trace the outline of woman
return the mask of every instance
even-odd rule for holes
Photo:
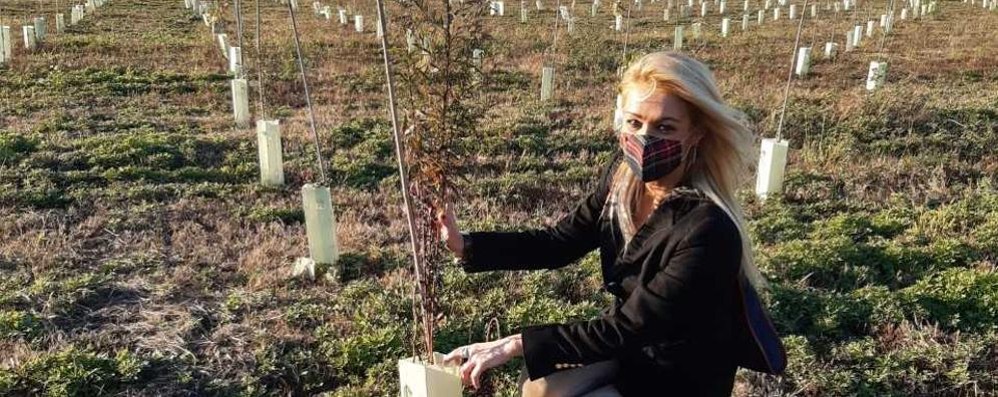
[[[783,373],[786,354],[754,290],[763,281],[752,261],[750,246],[735,191],[747,168],[753,138],[740,113],[724,104],[709,70],[701,62],[677,53],[660,52],[646,55],[628,68],[620,84],[624,122],[617,132],[621,149],[603,171],[596,190],[553,227],[533,231],[460,233],[450,208],[438,218],[447,247],[459,258],[465,271],[552,269],[568,265],[599,247],[604,286],[617,300],[598,319],[568,324],[554,324],[526,327],[521,333],[497,341],[460,347],[446,356],[447,361],[460,360],[463,380],[477,388],[483,372],[522,354],[525,364],[522,388],[523,396],[730,396],[737,366],[774,374]]]

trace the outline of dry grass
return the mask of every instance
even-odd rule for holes
[[[405,229],[395,179],[375,176],[374,183],[351,185],[352,170],[334,175],[333,196],[342,251],[350,255],[350,278],[342,282],[305,283],[288,277],[294,258],[308,254],[303,224],[295,219],[301,184],[315,179],[310,138],[294,62],[287,11],[278,3],[263,0],[263,56],[253,50],[252,2],[244,1],[246,58],[254,88],[258,64],[266,73],[267,113],[282,118],[288,187],[268,190],[256,186],[256,151],[253,131],[232,128],[224,59],[207,28],[174,0],[112,0],[110,5],[29,54],[16,44],[13,64],[0,69],[0,131],[35,138],[42,148],[25,163],[0,164],[0,193],[14,193],[44,186],[51,171],[60,196],[73,198],[64,206],[0,199],[0,273],[7,281],[0,309],[37,313],[42,331],[33,338],[0,338],[0,375],[72,345],[111,355],[123,348],[148,361],[140,381],[112,389],[125,395],[310,394],[337,390],[338,395],[380,394],[392,387],[337,360],[356,342],[359,350],[375,356],[346,356],[347,364],[368,365],[390,375],[395,343],[407,343],[410,336],[400,332],[394,342],[355,340],[377,328],[406,330],[409,287]],[[820,218],[854,210],[875,211],[897,205],[888,199],[899,196],[917,211],[964,198],[997,183],[998,158],[992,150],[998,109],[998,16],[960,2],[943,2],[938,14],[919,21],[899,21],[881,56],[868,38],[857,52],[843,53],[833,62],[819,60],[826,36],[840,43],[855,17],[822,11],[822,20],[806,22],[803,43],[815,47],[812,76],[794,82],[786,134],[792,145],[786,202]],[[532,12],[527,25],[518,24],[518,5],[508,1],[506,18],[488,20],[495,44],[487,50],[486,67],[494,84],[480,98],[491,107],[477,132],[483,140],[469,144],[473,162],[460,172],[470,177],[459,213],[467,228],[515,228],[552,222],[584,194],[612,143],[608,134],[614,98],[614,68],[618,66],[625,35],[612,32],[607,3],[595,22],[588,17],[589,3],[578,3],[575,36],[560,31],[555,52],[544,54],[552,40],[553,11]],[[309,3],[299,1],[303,43],[324,152],[337,164],[350,164],[366,151],[337,145],[341,128],[356,120],[386,117],[372,2],[349,2],[369,19],[366,34],[312,16]],[[761,136],[774,134],[796,22],[770,21],[740,33],[740,12],[735,14],[732,38],[719,38],[720,17],[707,17],[704,42],[689,41],[693,55],[711,65],[727,99],[748,113]],[[159,134],[178,135],[199,143],[184,165],[207,172],[231,171],[229,179],[201,181],[196,179],[103,178],[108,168],[88,163],[113,155],[78,146],[92,137],[113,137],[117,141]],[[442,332],[442,347],[483,337],[483,323],[528,300],[534,287],[545,298],[552,285],[519,275],[472,278],[451,272],[453,311]],[[995,353],[983,331],[963,341],[959,332],[900,321],[871,332],[880,352],[968,350],[970,369],[994,371]],[[836,395],[824,377],[807,373],[776,380],[742,372],[735,395]],[[674,23],[661,22],[661,3],[651,3],[634,21],[627,45],[637,53],[670,48]],[[584,319],[588,306],[600,304],[595,277],[584,268],[551,276],[567,285],[583,285],[575,297],[554,296],[558,315]],[[26,0],[5,0],[0,14],[18,38],[21,23],[43,11],[54,31],[53,6]],[[891,62],[887,87],[872,94],[863,89],[868,62],[880,56]],[[556,104],[538,103],[540,67],[546,63],[558,67]],[[993,383],[928,390],[896,388],[927,395],[990,395]],[[829,357],[813,351],[793,365],[850,373]],[[505,396],[516,370],[512,367],[489,380]],[[866,3],[859,15],[878,15],[884,4]],[[483,307],[473,307],[462,295],[481,292]],[[290,221],[266,217],[277,209],[292,212]],[[750,201],[751,214],[762,219],[768,210]],[[229,8],[225,16],[231,41],[235,24]],[[991,255],[980,267],[995,266]]]

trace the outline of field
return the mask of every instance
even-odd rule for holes
[[[274,1],[262,1],[263,55],[254,52],[253,2],[244,0],[244,53],[252,81],[251,109],[258,114],[256,72],[264,70],[265,113],[282,120],[287,186],[272,189],[259,185],[255,132],[233,127],[226,62],[208,28],[177,0],[114,0],[62,34],[53,33],[56,4],[27,0],[3,0],[0,18],[15,36],[14,61],[0,70],[0,395],[281,395],[384,396],[397,394],[396,359],[412,355],[411,261],[395,166],[373,2],[333,3],[333,21],[317,18],[302,0],[298,16],[322,149],[328,163],[342,253],[340,276],[308,281],[290,276],[295,259],[308,255],[299,188],[317,175],[287,9]],[[857,13],[833,13],[820,3],[818,20],[806,19],[801,44],[815,48],[811,76],[793,81],[784,132],[792,144],[784,194],[759,202],[748,179],[741,197],[747,209],[759,267],[774,286],[766,300],[791,362],[784,377],[738,371],[736,396],[998,396],[998,50],[998,14],[969,3],[941,1],[936,14],[897,21],[880,52],[880,29],[854,52],[844,52],[843,35],[855,22],[878,18],[887,3],[867,1]],[[462,145],[470,161],[455,173],[464,177],[457,216],[466,230],[527,228],[552,223],[593,188],[597,173],[616,147],[611,133],[616,71],[625,58],[672,47],[674,22],[662,22],[662,1],[631,10],[628,33],[613,32],[609,1],[592,19],[588,1],[577,4],[575,30],[570,36],[560,24],[554,41],[554,3],[519,24],[519,4],[508,2],[505,17],[487,18],[492,43],[485,50],[486,80],[479,101],[490,106],[473,136]],[[549,272],[469,275],[446,264],[438,350],[509,334],[522,325],[589,319],[607,303],[594,253],[572,267]],[[798,21],[771,19],[741,32],[741,2],[737,2],[731,37],[721,38],[717,14],[707,16],[702,40],[687,39],[686,51],[710,65],[727,100],[748,114],[759,136],[774,136]],[[521,361],[490,372],[479,396],[512,396]],[[50,35],[36,51],[22,49],[20,25],[38,14],[49,16]],[[886,86],[871,93],[863,88],[869,63],[882,58],[890,63]],[[555,101],[539,101],[541,65],[557,67]],[[365,34],[338,23],[335,11],[340,4],[366,16]],[[822,60],[824,41],[839,42],[839,58]],[[236,24],[228,8],[226,30],[234,41]],[[397,31],[390,31],[394,45],[405,45]]]

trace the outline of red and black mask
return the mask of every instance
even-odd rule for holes
[[[681,164],[683,156],[683,146],[681,141],[667,138],[641,134],[621,133],[620,141],[625,158],[633,173],[639,176],[643,182],[650,182],[669,174]]]

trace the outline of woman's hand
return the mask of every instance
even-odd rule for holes
[[[495,341],[480,343],[459,347],[444,357],[445,362],[461,361],[467,348],[467,359],[460,368],[460,374],[465,385],[472,385],[476,390],[481,386],[480,377],[485,371],[504,364],[513,358],[522,355],[522,345],[521,336],[518,334]]]
[[[451,203],[444,204],[444,210],[437,213],[437,224],[440,230],[441,240],[445,242],[448,249],[458,257],[462,259],[464,252],[463,253],[464,244],[463,237],[458,229],[456,219]]]

